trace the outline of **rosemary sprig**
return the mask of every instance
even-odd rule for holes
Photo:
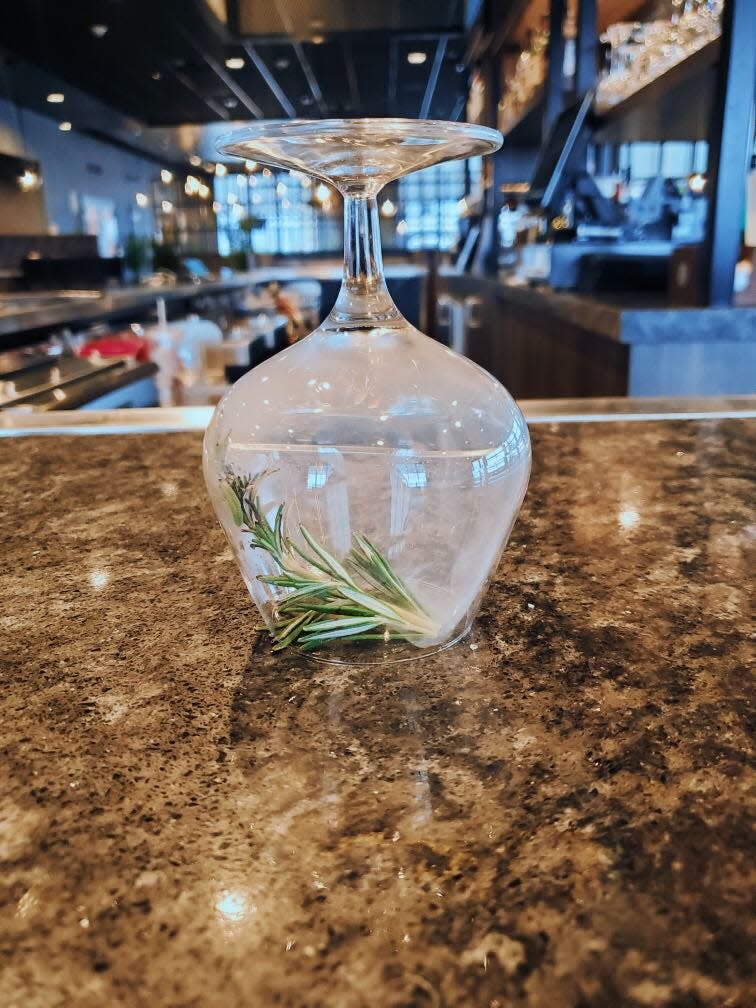
[[[276,605],[276,619],[272,629],[275,651],[294,644],[306,651],[317,649],[333,642],[397,639],[414,642],[437,635],[439,628],[392,569],[388,560],[366,536],[354,532],[352,547],[342,563],[334,557],[301,524],[299,529],[305,547],[293,542],[285,531],[284,504],[278,505],[271,525],[260,503],[258,487],[267,472],[251,476],[240,476],[228,470],[224,490],[234,521],[249,538],[250,547],[266,551],[278,568],[277,573],[259,576],[260,581],[289,591]]]

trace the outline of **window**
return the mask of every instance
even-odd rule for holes
[[[405,247],[414,250],[434,248],[444,250],[452,248],[459,238],[460,201],[474,184],[481,171],[481,158],[469,160],[467,169],[464,161],[455,161],[433,166],[400,179],[398,184],[399,216],[404,222],[403,230]]]
[[[342,235],[340,207],[336,214],[326,214],[312,203],[312,185],[309,179],[298,173],[265,169],[251,174],[232,173],[215,178],[215,199],[218,205],[216,220],[219,253],[223,255],[242,250],[271,254],[303,254],[319,251],[340,251]]]

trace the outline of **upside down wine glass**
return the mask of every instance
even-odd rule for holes
[[[502,143],[500,133],[476,125],[391,119],[262,122],[223,139],[220,152],[308,174],[336,186],[344,198],[344,279],[336,303],[325,321],[310,335],[252,370],[237,382],[218,405],[204,439],[204,472],[211,499],[247,585],[278,650],[296,648],[324,661],[363,663],[399,661],[431,654],[460,640],[469,630],[487,584],[496,567],[522,501],[530,471],[530,441],[522,415],[502,385],[475,364],[419,332],[402,317],[389,295],[382,267],[376,195],[388,181],[442,161],[490,153]]]

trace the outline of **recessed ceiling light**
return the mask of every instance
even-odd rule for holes
[[[223,103],[226,108],[231,109],[237,107],[238,103],[237,99],[232,97],[228,97],[224,99]]]
[[[290,65],[290,60],[286,58],[282,57],[275,60],[274,66],[280,70],[286,70]]]
[[[202,158],[197,155],[192,155],[189,159],[190,164],[195,167],[199,167],[202,163]]]
[[[69,121],[61,121],[58,127],[60,131],[66,132],[71,131],[72,127],[72,123]]]
[[[313,103],[313,99],[310,95],[305,95],[301,97],[300,102],[301,105],[307,107],[311,106]]]
[[[225,176],[227,173],[227,169],[225,165],[221,163],[217,163],[215,166],[215,172],[216,176],[221,177]]]
[[[145,208],[148,206],[149,202],[148,196],[144,193],[138,191],[135,195],[135,200],[137,204],[140,208]]]
[[[97,23],[90,26],[90,30],[93,35],[99,39],[104,37],[107,33],[109,29],[107,25],[101,23]]]
[[[230,57],[225,60],[225,64],[228,69],[234,70],[238,70],[242,69],[245,65],[245,60],[240,57]]]
[[[249,172],[254,172],[258,166],[256,161],[249,159],[245,161],[245,169]]]
[[[166,169],[162,169],[160,173],[161,181],[165,184],[169,184],[173,180],[173,176],[172,172]]]
[[[64,103],[64,93],[54,92],[47,95],[47,102],[55,104]]]
[[[311,40],[314,45],[319,45],[325,42],[325,37],[321,34],[313,35]]]
[[[413,51],[407,54],[407,62],[413,65],[421,65],[425,63],[428,55],[422,51]]]
[[[162,78],[162,73],[159,71],[154,71],[151,75],[152,79],[156,81],[160,81]]]

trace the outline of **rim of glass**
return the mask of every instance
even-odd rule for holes
[[[336,140],[340,132],[344,137],[354,136],[356,130],[375,136],[377,132],[398,138],[410,136],[414,133],[437,132],[439,145],[443,145],[445,141],[462,140],[477,141],[477,146],[469,152],[452,155],[448,160],[455,160],[492,153],[500,148],[503,142],[503,136],[498,130],[476,124],[439,120],[377,117],[373,118],[315,119],[274,119],[261,121],[224,134],[218,138],[216,148],[219,153],[244,159],[251,156],[253,152],[244,150],[244,145],[255,141],[284,140],[290,136],[302,136],[322,130],[332,131]],[[254,159],[263,164],[279,165],[282,161],[259,151]],[[311,171],[313,175],[318,176],[318,171]]]

